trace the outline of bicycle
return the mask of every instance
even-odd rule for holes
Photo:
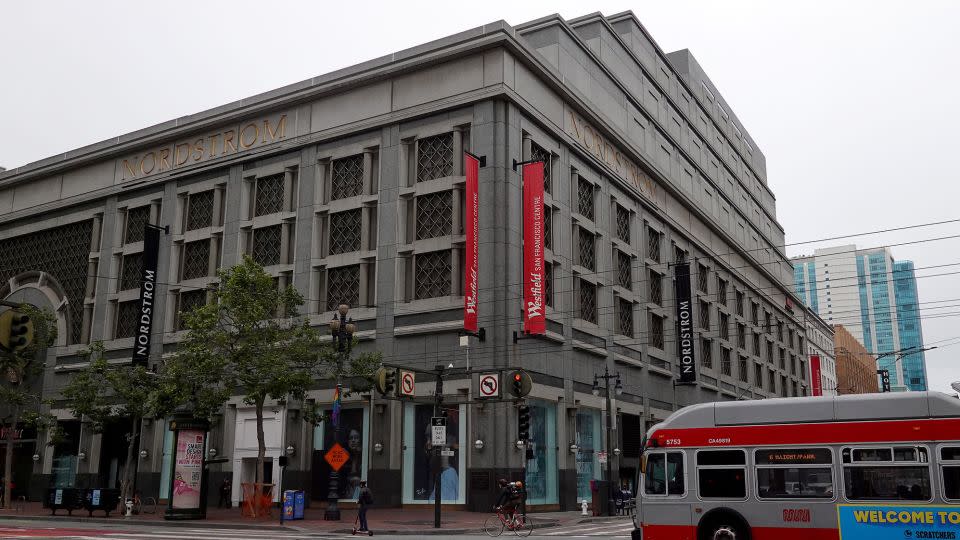
[[[485,520],[483,529],[486,534],[491,537],[497,537],[501,535],[505,529],[512,531],[519,537],[527,537],[532,533],[533,527],[531,520],[525,515],[515,511],[509,515],[504,513],[502,507],[498,507],[496,513]]]

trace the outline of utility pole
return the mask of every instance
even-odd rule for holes
[[[610,381],[615,380],[615,391],[617,395],[621,395],[623,390],[622,384],[619,373],[611,374],[605,366],[604,375],[599,375],[595,374],[592,392],[597,397],[600,391],[599,380],[604,378],[606,394],[606,439],[605,443],[606,459],[606,472],[608,484],[608,515],[614,515],[613,495],[614,483],[612,476],[612,460],[614,453],[611,448],[611,437],[613,417]]]

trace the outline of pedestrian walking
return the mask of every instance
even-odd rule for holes
[[[374,534],[368,529],[367,514],[368,508],[373,505],[374,500],[371,491],[367,486],[367,482],[362,480],[359,484],[359,491],[358,502],[359,506],[357,519],[359,523],[359,528],[355,528],[353,532],[355,534],[358,532],[364,532],[371,536]]]
[[[219,496],[218,507],[229,508],[231,507],[232,483],[230,478],[225,478],[219,488]]]

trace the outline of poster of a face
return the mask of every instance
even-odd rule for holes
[[[459,490],[459,429],[460,423],[458,408],[447,409],[446,434],[446,443],[444,449],[453,451],[453,456],[435,456],[432,438],[431,418],[433,417],[433,405],[416,405],[415,412],[415,445],[416,451],[414,459],[414,499],[431,502],[435,501],[434,477],[432,464],[436,463],[440,468],[441,501],[455,502],[458,498]]]
[[[189,509],[199,508],[205,433],[201,430],[182,430],[178,432],[172,495],[172,508]]]
[[[340,438],[339,443],[350,453],[350,458],[339,471],[338,496],[342,499],[357,499],[359,495],[359,484],[362,478],[363,454],[363,409],[342,409],[340,413]],[[326,483],[329,479],[330,467],[322,457],[334,442],[334,436],[332,422],[324,422],[323,448],[315,450],[320,460],[314,460],[314,467],[320,466],[321,489],[319,493],[325,498],[329,490]]]

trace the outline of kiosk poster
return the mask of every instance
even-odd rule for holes
[[[838,521],[841,540],[876,540],[933,539],[955,539],[960,537],[960,506],[929,506],[925,505],[903,506],[873,505],[838,505]]]
[[[201,484],[205,433],[201,430],[193,429],[177,431],[177,446],[176,450],[172,496],[172,507],[182,509],[194,509],[200,507]]]

